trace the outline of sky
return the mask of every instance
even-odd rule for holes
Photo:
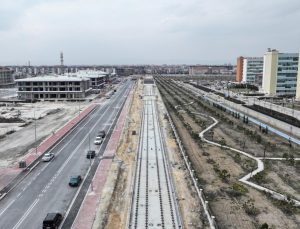
[[[24,65],[30,61],[31,65],[51,65],[60,63],[59,54],[63,51],[65,65],[80,64],[113,64],[235,64],[237,56],[262,56],[268,48],[274,48],[282,52],[298,52],[300,47],[300,0],[294,0],[150,0],[0,0],[0,65]]]

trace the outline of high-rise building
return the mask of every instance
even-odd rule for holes
[[[274,95],[283,96],[296,96],[296,91],[297,77],[298,67],[299,53],[280,53],[274,49],[268,49],[264,56],[263,75],[263,82],[262,87],[265,93],[274,96]]]
[[[243,79],[243,65],[244,57],[241,56],[237,58],[237,62],[236,75],[236,82],[241,82]]]
[[[6,88],[13,87],[15,83],[14,80],[13,72],[15,72],[11,69],[6,67],[0,67],[0,88]]]
[[[298,69],[297,77],[296,92],[296,100],[300,101],[300,61],[298,61]],[[299,50],[299,55],[298,60],[300,59],[300,52]]]
[[[263,65],[263,58],[261,57],[245,57],[243,63],[243,80],[241,81],[252,84],[256,84],[261,85],[262,83]]]

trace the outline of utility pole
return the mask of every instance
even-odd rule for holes
[[[34,123],[35,137],[35,152],[37,155],[37,129],[36,126],[37,128],[36,124],[36,120],[35,109],[35,105],[34,107]]]

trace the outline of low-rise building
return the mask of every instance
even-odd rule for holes
[[[86,78],[82,78],[78,77],[61,75],[45,75],[47,76],[42,76],[20,79],[16,80],[17,86],[17,93],[19,99],[28,100],[71,100],[82,99],[91,93],[90,80]]]
[[[208,75],[214,74],[217,75],[232,75],[233,73],[233,66],[231,65],[195,65],[193,66],[189,66],[189,75],[193,76]]]
[[[95,70],[81,70],[77,72],[70,75],[75,76],[81,78],[88,78],[90,81],[90,87],[93,89],[99,89],[103,88],[104,84],[108,82],[109,80],[109,73],[101,71]]]

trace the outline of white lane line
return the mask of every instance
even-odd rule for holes
[[[4,214],[7,209],[16,201],[14,200],[10,202],[3,210],[0,214],[0,217]]]
[[[80,133],[83,128],[93,120],[93,118],[91,118],[85,125],[81,127],[75,135],[67,142],[65,144],[56,154],[57,157],[64,149],[64,148],[68,146],[71,141]],[[37,178],[40,174],[42,172],[51,164],[49,163],[47,163],[35,177],[31,180],[30,184],[37,179]],[[16,198],[0,213],[0,217],[4,214],[7,209],[18,199]],[[29,183],[27,183],[18,195],[17,197],[19,197],[21,193],[25,191],[29,186]],[[104,112],[103,114],[109,109],[109,105]],[[59,142],[58,141],[57,146],[63,139],[64,141],[64,138]],[[55,149],[55,147],[49,151],[50,152]],[[105,106],[101,107],[104,108],[104,107]],[[103,115],[100,118],[101,119]],[[74,131],[76,129],[75,127]],[[68,135],[64,136],[67,137],[67,136]],[[93,115],[94,116],[95,112]],[[73,131],[69,132],[70,133]]]
[[[68,158],[68,161],[70,161],[70,159],[78,149],[80,146],[88,136],[89,134],[101,120],[107,111],[109,110],[110,106],[107,106],[106,110],[103,113],[100,117],[99,119],[90,130],[86,136],[76,148],[73,152]],[[83,125],[80,129],[68,142],[66,142],[62,149],[58,151],[59,152],[55,155],[59,155],[62,151],[77,135],[85,126],[93,120],[94,119],[90,119],[84,126]],[[4,214],[11,205],[15,202],[17,198],[16,198],[12,201],[11,201],[9,205],[0,213],[0,217]],[[42,189],[42,193],[45,193],[50,186],[49,183]],[[47,164],[41,171],[41,172],[45,170],[49,165],[51,163],[47,163]],[[22,192],[26,190],[29,186],[28,183],[22,190]],[[53,175],[57,177],[62,170],[60,167],[60,172]],[[37,177],[39,175],[36,175],[34,179],[31,181],[34,181]],[[65,167],[67,163],[65,161],[64,166]],[[36,205],[37,201],[33,207],[32,205],[32,208]],[[25,216],[27,217],[27,215],[31,212],[27,212],[29,213]],[[128,90],[125,90],[125,94],[127,91]],[[19,195],[22,193],[20,192],[18,195]],[[21,223],[25,220],[23,219]],[[95,114],[94,112],[93,117]],[[102,109],[104,107],[103,105]],[[51,152],[53,150],[52,148]]]
[[[67,210],[64,218],[61,224],[62,225],[63,225],[74,203],[79,193],[79,189],[72,201],[70,205],[69,206],[68,210]],[[78,210],[75,218],[72,224],[71,228],[73,228],[74,223],[76,220],[85,200],[87,196],[88,192],[88,190],[84,198],[84,199],[81,204],[79,210]],[[112,123],[113,124],[118,116],[117,115],[120,109],[121,108],[119,108],[117,112],[116,111],[115,116],[112,122]],[[123,100],[125,101],[120,100],[122,105],[120,107],[124,107],[122,106],[126,103],[126,99]],[[128,95],[131,90],[131,88],[130,88],[126,90],[125,93],[126,94]],[[112,126],[112,125],[109,127],[108,133],[111,130]],[[100,152],[103,146],[102,144],[98,152]],[[95,173],[92,179],[92,183],[95,176]],[[83,180],[85,180],[88,174],[87,172],[85,179]],[[107,143],[106,147],[109,145]],[[90,183],[89,190],[91,185]],[[105,152],[106,149],[103,151]],[[128,96],[124,97],[127,98],[127,97]]]
[[[96,113],[95,113],[90,117],[92,117],[86,124],[82,126],[74,136],[67,142],[65,144],[56,154],[57,157],[69,143],[80,133],[83,128],[93,120],[93,115],[94,117]],[[21,189],[21,191],[14,200],[10,202],[10,204],[5,207],[3,211],[0,214],[0,218],[11,205],[15,202],[22,192],[24,192],[29,186],[28,182],[26,185],[26,186],[23,187],[23,189]],[[35,175],[33,179],[32,179],[30,183],[36,180],[36,179],[50,164],[51,163],[47,163],[40,171],[39,173]],[[72,130],[67,134],[58,142],[54,148],[49,151],[50,152],[54,150],[58,144],[59,144],[71,133],[76,130],[76,128]],[[103,105],[100,109],[99,113],[105,106]],[[109,107],[108,105],[107,110]]]
[[[39,199],[36,199],[24,214],[22,217],[13,228],[14,229],[15,229],[19,228],[22,223],[30,213],[36,204],[38,203]]]

